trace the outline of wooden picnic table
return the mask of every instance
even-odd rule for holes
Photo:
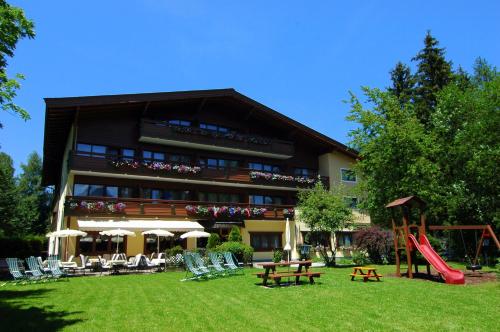
[[[321,272],[313,272],[308,269],[312,266],[312,261],[291,261],[287,262],[276,262],[278,263],[270,262],[256,264],[264,268],[265,272],[261,272],[256,274],[258,278],[263,278],[263,285],[267,286],[268,279],[273,279],[278,286],[282,278],[295,277],[295,284],[299,284],[300,277],[304,276],[309,278],[309,281],[312,285],[314,282],[314,277],[320,277]],[[292,265],[297,265],[297,270],[293,271],[282,271],[280,272],[276,271],[276,267],[289,267]],[[305,271],[302,271],[304,267]]]
[[[351,281],[354,281],[356,277],[362,277],[364,282],[368,281],[371,278],[376,278],[379,282],[381,277],[384,277],[376,272],[376,268],[370,267],[354,267],[353,273],[350,274],[351,278]]]

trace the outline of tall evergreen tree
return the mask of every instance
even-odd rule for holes
[[[2,152],[0,154],[0,235],[10,236],[17,235],[15,224],[16,226],[17,207],[18,197],[15,183],[13,162],[11,157],[7,154]]]
[[[411,71],[409,67],[401,62],[398,62],[393,70],[390,71],[392,86],[388,88],[388,91],[392,93],[400,101],[401,105],[403,105],[410,101],[414,92],[415,80],[411,73]]]
[[[414,98],[416,115],[423,125],[429,128],[429,123],[430,117],[435,108],[436,104],[437,93],[451,81],[452,77],[452,64],[445,59],[445,49],[438,47],[439,43],[437,39],[432,36],[428,31],[424,41],[424,47],[412,60],[417,62],[417,71],[415,75],[415,79],[416,85]]]
[[[47,226],[47,222],[50,206],[50,193],[41,185],[42,173],[42,159],[35,151],[29,155],[27,163],[21,165],[23,172],[19,177],[18,186],[18,190],[20,197],[18,213],[19,224],[17,228],[22,235],[30,234],[41,234],[45,233]]]

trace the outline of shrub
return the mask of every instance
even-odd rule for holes
[[[46,252],[48,245],[48,238],[41,236],[29,236],[24,238],[5,238],[7,237],[0,238],[0,257],[14,257],[23,258],[31,256],[41,256]]]
[[[220,244],[220,239],[219,235],[215,233],[211,233],[209,238],[208,239],[206,248],[209,249],[215,248],[216,246]]]
[[[240,242],[228,241],[217,246],[213,251],[220,252],[230,252],[234,254],[239,261],[243,261],[245,263],[252,262],[254,249],[250,246]]]
[[[281,262],[283,258],[283,251],[278,249],[274,249],[276,250],[273,250],[273,262],[276,263]]]
[[[391,231],[385,230],[377,226],[376,226],[361,230],[355,233],[354,238],[354,243],[357,248],[363,251],[366,251],[372,262],[379,264],[387,263],[392,258],[393,244],[393,235]]]
[[[174,256],[178,254],[182,254],[184,251],[184,249],[179,245],[178,245],[166,250],[166,256],[169,257]]]
[[[371,261],[370,260],[366,253],[358,251],[356,252],[354,252],[352,256],[352,260],[356,265],[363,266],[369,264],[370,264]]]
[[[242,242],[242,237],[239,229],[237,226],[233,226],[228,236],[228,242]]]

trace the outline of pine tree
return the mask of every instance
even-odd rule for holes
[[[42,159],[35,151],[29,155],[27,164],[22,164],[21,167],[23,171],[19,177],[18,186],[18,191],[20,196],[18,216],[19,222],[18,227],[18,232],[24,235],[31,234],[44,234],[47,227],[47,222],[50,206],[50,193],[41,185],[42,171]]]
[[[411,73],[411,71],[409,67],[401,62],[398,62],[393,70],[390,71],[392,86],[387,89],[390,92],[397,97],[401,104],[401,106],[411,101],[414,91],[415,84],[415,80]]]
[[[17,212],[18,195],[17,193],[14,175],[14,170],[12,158],[5,153],[1,152],[0,155],[0,225],[0,235],[10,236],[17,235],[16,228],[17,218],[16,220]]]
[[[438,48],[439,42],[428,31],[424,41],[425,47],[411,60],[417,62],[418,69],[415,75],[416,86],[415,91],[415,112],[420,121],[427,127],[429,126],[429,119],[434,110],[436,103],[437,93],[452,80],[452,64],[445,59],[445,48]]]

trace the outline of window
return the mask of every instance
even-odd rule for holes
[[[107,186],[105,189],[106,195],[104,196],[111,197],[118,197],[118,187],[114,186]]]
[[[102,196],[109,197],[118,197],[119,195],[119,191],[125,189],[131,189],[129,188],[120,188],[120,189],[116,186],[109,186],[99,185],[91,184],[93,185],[85,184],[74,184],[74,188],[73,193],[74,196],[89,196],[104,197]],[[127,196],[120,196],[121,197],[129,197]]]
[[[128,187],[122,187],[120,188],[119,189],[119,197],[124,198],[130,198],[134,197],[133,194],[133,189]]]
[[[185,155],[172,154],[167,156],[170,162],[175,163],[180,163],[189,164],[191,163],[191,159],[189,156]]]
[[[135,156],[135,151],[131,149],[123,149],[121,150],[122,160],[130,161],[133,161]]]
[[[356,197],[343,197],[344,201],[346,205],[347,206],[352,209],[357,209],[358,207],[358,198]]]
[[[144,188],[142,192],[142,198],[151,199],[161,199],[163,198],[163,194],[162,190],[158,189],[156,189]]]
[[[282,248],[282,233],[250,233],[250,242],[255,251],[272,251],[273,249]]]
[[[281,172],[281,168],[280,167],[276,165],[272,165],[259,163],[250,162],[248,165],[248,168],[253,170],[264,171],[268,172],[279,173]]]
[[[166,200],[189,200],[190,198],[190,192],[188,191],[168,190],[165,190],[164,193],[163,198]]]
[[[238,161],[234,160],[216,159],[210,158],[203,158],[205,159],[200,159],[199,162],[200,166],[203,167],[211,169],[215,169],[238,168],[239,164],[238,165]]]
[[[250,195],[249,198],[250,204],[261,205],[282,205],[284,200],[280,197],[274,196],[254,195]]]
[[[236,203],[240,203],[240,195],[238,194],[216,193],[212,193],[200,192],[198,194],[198,200],[204,202],[211,202]]]
[[[85,184],[75,184],[74,186],[73,195],[76,196],[88,196],[88,193],[89,185]]]
[[[78,143],[77,146],[77,155],[84,156],[88,156],[100,158],[104,158],[106,153],[106,148],[105,146],[97,145],[84,144]]]
[[[341,169],[341,180],[345,182],[356,182],[357,180],[356,175],[354,171],[350,169]]]
[[[226,133],[230,131],[229,128],[217,125],[212,124],[200,123],[199,126],[199,128],[213,131],[217,131],[222,133]]]
[[[305,168],[294,168],[294,175],[299,176],[303,176],[307,177],[312,176],[315,172],[314,173],[311,169]]]
[[[90,185],[89,188],[89,192],[88,196],[100,196],[98,197],[104,196],[104,186],[102,185]]]
[[[174,119],[173,120],[169,120],[168,122],[170,125],[185,126],[191,126],[191,122],[190,121]]]
[[[161,152],[143,151],[142,156],[143,154],[143,159],[146,161],[165,161],[165,153]]]
[[[351,232],[337,232],[336,235],[337,243],[337,247],[351,247],[353,242],[353,233]]]

